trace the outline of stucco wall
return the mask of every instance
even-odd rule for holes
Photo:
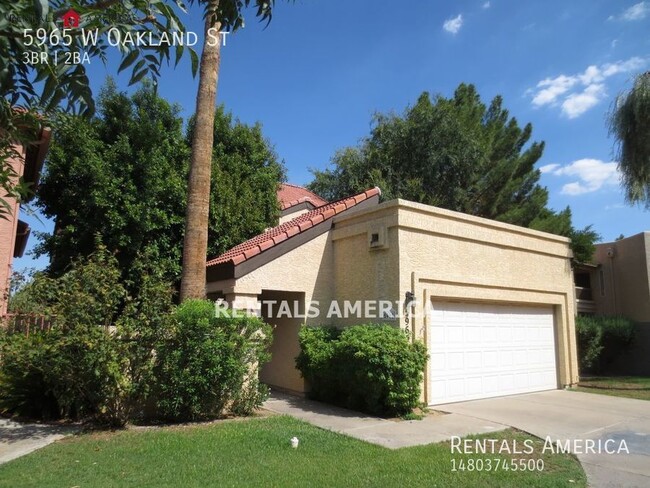
[[[308,303],[314,301],[325,303],[330,302],[333,291],[333,248],[329,233],[325,233],[247,274],[239,279],[208,283],[207,287],[208,293],[221,293],[230,299],[253,298],[264,300],[288,300],[291,304],[295,300],[302,302],[301,312],[303,316]],[[319,325],[325,322],[317,318],[270,318],[267,314],[267,307],[263,306],[260,314],[274,327],[274,344],[271,349],[272,362],[262,367],[261,379],[268,384],[291,391],[305,392],[304,381],[295,367],[295,358],[299,352],[298,333],[301,324]]]
[[[398,302],[392,307],[398,312],[401,297],[399,287],[399,235],[397,227],[397,214],[389,208],[384,210],[361,212],[359,216],[353,216],[335,221],[335,227],[331,234],[334,247],[334,297],[345,305],[345,301],[351,303],[369,301],[374,304],[383,301]],[[397,322],[381,317],[379,311],[369,309],[370,314],[367,319],[354,313],[342,318],[334,317],[329,320],[330,325],[346,326],[372,322]],[[370,247],[369,241],[373,232],[380,236],[381,244],[374,248]]]
[[[308,212],[309,210],[305,208],[298,210],[296,210],[281,216],[279,220],[279,225],[280,225],[289,221],[303,214]]]
[[[604,279],[604,295],[601,295],[600,287],[594,289],[598,313],[604,315],[622,315],[638,322],[650,322],[650,232],[645,232],[614,242],[596,245],[595,261],[601,265],[603,272],[598,274]],[[609,249],[613,250],[613,256],[608,256]]]
[[[300,302],[304,304],[304,293],[292,293],[265,291],[260,295],[263,305],[261,314],[265,321],[273,326],[273,341],[270,349],[271,361],[261,366],[260,380],[265,383],[292,392],[303,392],[305,388],[304,380],[295,366],[295,359],[301,351],[297,339],[299,330],[305,320],[299,318],[290,318],[272,302],[285,301],[289,303]],[[296,310],[302,315],[305,311],[304,306],[298,306]]]
[[[571,253],[566,238],[410,202],[395,200],[352,216],[335,219],[334,242],[336,295],[362,300],[387,298],[403,302],[407,292],[414,292],[417,302],[407,326],[415,338],[426,341],[427,319],[425,307],[431,300],[486,301],[502,303],[550,305],[554,307],[557,340],[558,386],[576,382],[578,377],[574,316],[575,312],[573,278],[570,262]],[[388,248],[384,251],[369,250],[367,240],[368,232],[386,226]],[[403,316],[399,325],[407,327]]]

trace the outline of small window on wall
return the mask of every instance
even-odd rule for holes
[[[370,250],[387,249],[388,245],[386,235],[386,230],[385,226],[381,225],[379,226],[375,226],[368,230],[368,243]]]
[[[601,268],[599,271],[599,272],[600,292],[601,296],[605,296],[605,292],[604,275],[604,270]]]

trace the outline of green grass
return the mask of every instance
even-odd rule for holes
[[[645,400],[650,400],[650,377],[640,377],[622,376],[620,377],[591,377],[581,380],[578,386],[572,389],[577,391],[615,396]]]
[[[585,475],[577,460],[570,455],[534,454],[545,459],[545,470],[540,473],[504,471],[489,473],[451,471],[451,459],[475,459],[480,456],[451,455],[449,443],[445,443],[391,450],[318,428],[288,417],[279,416],[239,421],[230,421],[204,426],[176,427],[81,435],[56,443],[29,455],[0,466],[0,487],[173,487],[177,488],[194,487],[409,487],[539,487],[586,486]],[[483,437],[516,440],[519,445],[526,439],[535,439],[512,429]],[[298,449],[291,449],[289,439],[295,435],[301,440]],[[535,452],[541,452],[542,441],[537,438]],[[481,456],[493,458],[499,455]]]

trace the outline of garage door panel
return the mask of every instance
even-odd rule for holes
[[[521,307],[490,304],[436,303],[433,308],[428,336],[430,357],[429,384],[429,404],[459,401],[557,388],[552,307]]]

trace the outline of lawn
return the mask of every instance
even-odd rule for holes
[[[246,420],[228,421],[202,426],[172,427],[79,435],[49,446],[32,454],[0,466],[0,487],[176,487],[322,487],[463,487],[468,486],[493,487],[541,487],[586,487],[586,478],[577,460],[571,455],[541,454],[542,441],[513,430],[482,436],[494,439],[506,439],[511,447],[516,440],[519,446],[527,439],[535,439],[535,458],[543,457],[545,465],[542,472],[505,471],[491,472],[463,471],[452,472],[452,459],[508,458],[504,455],[468,455],[450,454],[450,443],[445,443],[391,450],[318,428],[284,415]],[[300,439],[299,448],[291,449],[289,439],[295,435]]]
[[[631,377],[625,376],[623,377],[592,377],[586,378],[580,381],[578,386],[573,389],[578,391],[630,398],[645,400],[650,400],[650,377]]]

